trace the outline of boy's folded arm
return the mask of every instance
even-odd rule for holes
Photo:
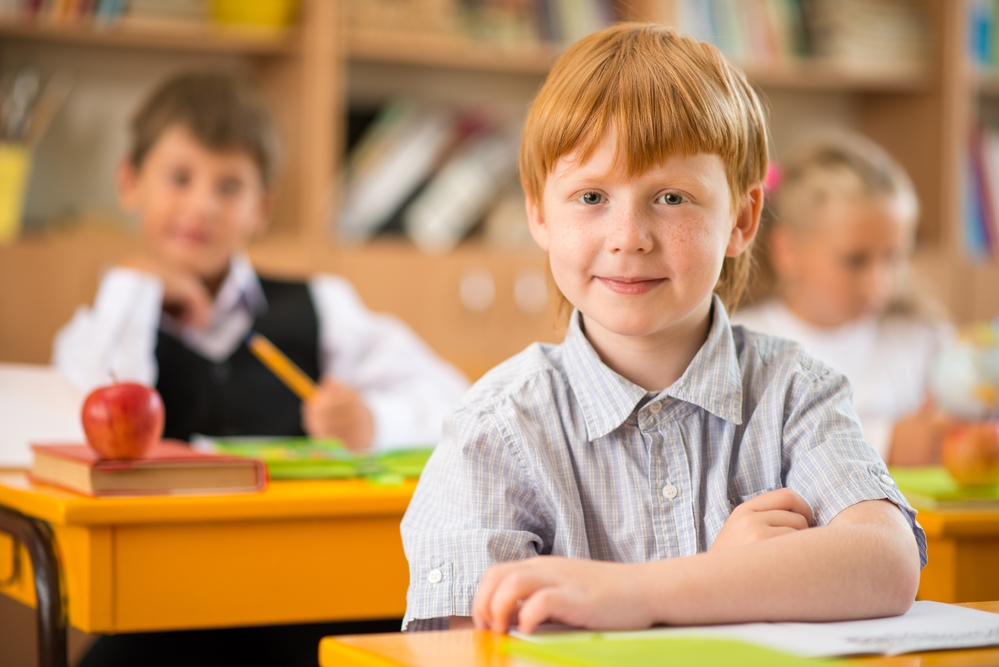
[[[681,625],[763,621],[829,621],[902,614],[912,605],[919,579],[919,553],[910,528],[898,509],[886,501],[866,501],[847,508],[827,526],[798,531],[746,545],[686,557],[634,564],[545,557],[493,567],[483,580],[475,601],[475,625],[503,632],[519,619],[521,631],[532,632],[541,622],[554,621],[589,628],[636,629],[658,624]]]
[[[129,380],[149,384],[155,383],[157,372],[155,356],[156,339],[163,302],[163,285],[158,278],[142,272],[125,268],[113,268],[103,276],[93,307],[79,307],[70,322],[57,333],[53,348],[53,363],[61,373],[80,389],[86,391],[111,381],[111,372],[119,380]]]
[[[654,622],[673,624],[714,623],[767,620],[827,621],[903,614],[913,603],[919,580],[920,556],[914,534],[901,510],[889,500],[862,501],[843,510],[827,526],[798,531],[736,548],[714,551],[687,558],[653,562],[636,567],[648,568],[649,598],[653,605]]]

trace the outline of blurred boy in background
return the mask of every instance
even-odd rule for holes
[[[368,312],[347,280],[320,274],[303,283],[259,277],[245,254],[249,242],[266,230],[278,168],[279,138],[268,112],[252,92],[236,79],[224,73],[188,73],[167,81],[148,98],[133,119],[131,148],[118,173],[119,196],[123,209],[138,216],[145,247],[143,253],[126,258],[104,275],[93,307],[82,307],[56,337],[53,363],[84,391],[117,379],[156,385],[166,405],[165,436],[187,440],[194,432],[209,435],[288,435],[335,436],[353,450],[436,443],[442,418],[466,387],[466,379],[437,356],[397,319]],[[321,385],[316,395],[304,404],[250,353],[244,341],[251,330],[263,334]]]

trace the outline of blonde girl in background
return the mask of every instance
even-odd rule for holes
[[[859,135],[836,134],[819,138],[783,165],[784,173],[772,199],[772,221],[759,247],[761,268],[773,278],[770,294],[756,306],[736,314],[732,321],[751,329],[797,341],[811,353],[846,375],[853,387],[853,402],[865,434],[887,463],[913,466],[936,461],[945,421],[927,390],[933,361],[948,328],[939,308],[911,285],[909,266],[919,212],[917,196],[907,173],[885,150]]]

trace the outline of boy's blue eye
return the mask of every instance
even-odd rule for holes
[[[684,202],[683,196],[677,193],[668,193],[661,195],[659,199],[661,202],[671,206],[675,206],[680,204]]]
[[[584,204],[591,205],[595,205],[600,203],[603,201],[603,197],[600,193],[594,192],[587,192],[582,195],[580,199]]]

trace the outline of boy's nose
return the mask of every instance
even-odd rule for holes
[[[213,214],[218,210],[219,204],[217,195],[212,188],[205,186],[197,186],[190,189],[186,198],[186,202],[189,213],[204,216],[209,216]]]
[[[613,252],[638,253],[646,253],[651,251],[653,246],[653,239],[647,214],[637,207],[633,206],[628,206],[619,211],[613,218],[611,231],[607,239],[609,248]]]

